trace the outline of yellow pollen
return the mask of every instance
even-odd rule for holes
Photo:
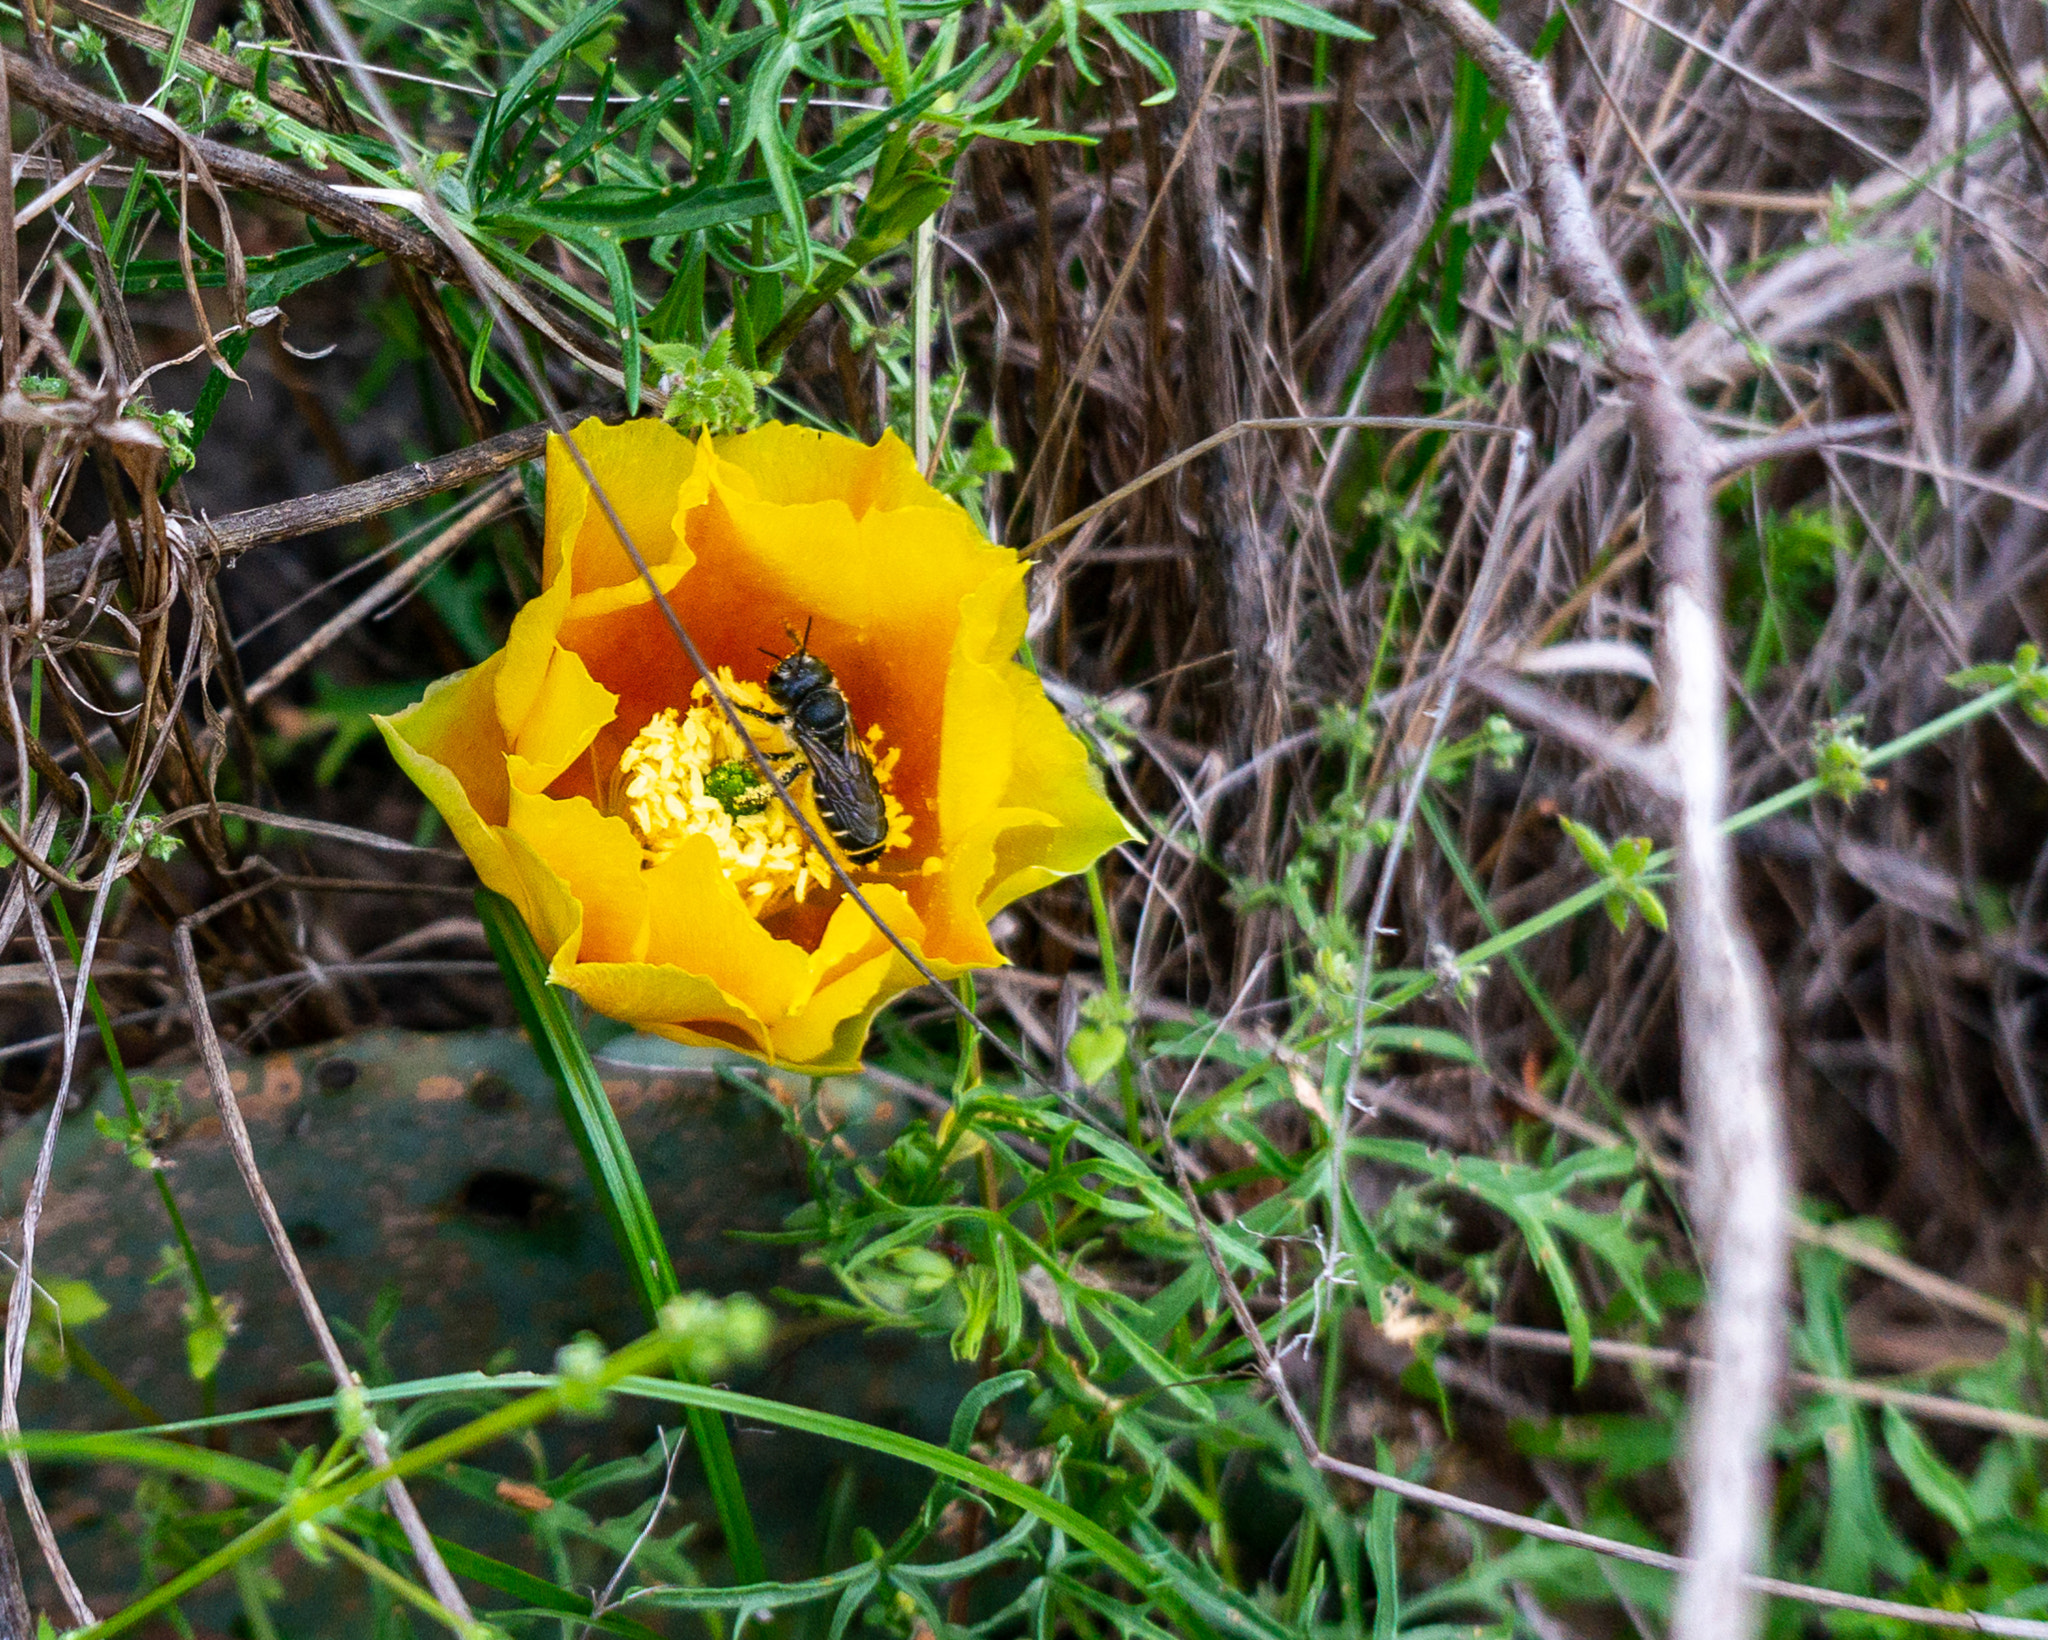
[[[645,846],[651,863],[660,863],[691,834],[707,837],[716,849],[722,869],[755,917],[765,917],[833,883],[832,872],[754,765],[746,741],[735,731],[699,679],[686,710],[669,709],[655,715],[622,753],[613,787],[613,811],[623,815]],[[879,726],[870,726],[865,738],[889,816],[888,851],[909,843],[910,817],[888,791],[901,750],[886,747]],[[738,681],[720,667],[720,686],[736,704],[779,715],[779,709],[763,686]],[[773,756],[796,750],[790,738],[773,724],[749,721],[755,744]],[[793,780],[792,789],[821,836],[829,837],[810,798],[811,779],[806,773]]]

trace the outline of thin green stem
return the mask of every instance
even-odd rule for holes
[[[956,1104],[983,1084],[982,1039],[971,1023],[978,1005],[977,991],[971,974],[963,974],[955,983],[956,993],[966,1012],[956,1016],[958,1044],[956,1066],[952,1095]]]
[[[148,1169],[180,1252],[191,1287],[198,1325],[218,1326],[221,1320],[195,1244],[169,1182],[168,1170],[160,1166]],[[144,1121],[111,1021],[95,980],[87,979],[86,994],[104,1052],[127,1115],[131,1132],[140,1132]],[[49,904],[74,964],[81,959],[81,947],[61,893],[51,895]],[[213,1373],[200,1380],[203,1409],[210,1414],[217,1405]],[[126,1404],[129,1397],[116,1395]]]
[[[395,1479],[427,1472],[490,1443],[517,1434],[560,1412],[570,1393],[585,1398],[662,1365],[670,1354],[669,1341],[657,1332],[615,1353],[591,1378],[570,1390],[558,1382],[510,1403],[408,1451],[383,1468],[361,1472],[319,1490],[291,1495],[277,1508],[229,1542],[146,1593],[129,1606],[73,1636],[73,1640],[106,1640],[131,1628],[283,1537],[297,1524],[316,1520]],[[107,1446],[111,1457],[137,1447],[131,1437],[126,1443],[28,1436],[17,1439],[32,1454],[43,1448]]]
[[[1121,1016],[1124,1002],[1114,928],[1102,884],[1099,866],[1091,863],[1084,875],[1099,946],[1099,959],[1105,994],[1113,1010]],[[1134,1149],[1144,1149],[1144,1136],[1138,1095],[1127,1040],[1126,1050],[1117,1061],[1116,1074],[1125,1120],[1127,1140]]]
[[[470,1636],[478,1626],[464,1620],[446,1608],[428,1592],[330,1527],[315,1524],[312,1529],[320,1546],[338,1555],[392,1593],[395,1597],[460,1636]]]
[[[137,210],[147,177],[146,166],[135,164],[111,229],[103,229],[108,263],[118,272],[129,232]],[[184,0],[172,30],[162,74],[152,104],[176,79],[196,6],[196,0]],[[81,323],[81,340],[88,329]]]
[[[1600,903],[1608,891],[1604,883],[1593,883],[1455,957],[1455,968],[1466,976]],[[1864,762],[1866,770],[1881,767],[2015,701],[2019,688],[2009,681],[1874,749]],[[1720,829],[1731,836],[1823,793],[1820,781],[1811,777],[1725,818]],[[1371,1018],[1382,1019],[1433,990],[1442,980],[1434,971],[1406,981],[1371,1003]],[[1645,883],[1660,880],[1652,874],[1667,872],[1676,855],[1667,848],[1652,855],[1646,865]],[[1304,1046],[1320,1046],[1341,1034],[1335,1026],[1308,1039]]]
[[[537,1052],[556,1084],[562,1112],[650,1315],[658,1317],[663,1305],[680,1294],[679,1282],[634,1159],[581,1036],[560,995],[549,983],[546,962],[511,901],[486,889],[478,889],[477,904],[492,949]],[[766,1579],[765,1563],[724,1420],[713,1411],[692,1406],[687,1419],[738,1582],[751,1583]]]

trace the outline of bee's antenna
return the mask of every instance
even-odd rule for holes
[[[783,654],[769,650],[763,646],[756,646],[759,652],[778,662],[786,658]]]
[[[815,616],[807,618],[806,625],[800,647],[800,652],[807,653],[809,638]]]

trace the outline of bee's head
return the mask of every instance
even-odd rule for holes
[[[834,681],[832,670],[824,661],[803,647],[782,657],[770,671],[766,681],[768,690],[784,708],[791,708],[800,700],[822,689],[832,688]]]

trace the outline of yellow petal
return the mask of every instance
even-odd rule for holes
[[[464,794],[465,802],[487,824],[501,824],[505,821],[507,789],[504,759],[507,748],[494,711],[495,685],[504,660],[503,651],[478,666],[432,682],[419,702],[390,717],[373,719],[410,773],[414,756],[447,770]]]
[[[495,706],[500,728],[508,745],[514,743],[539,700],[558,649],[559,632],[570,601],[570,575],[559,570],[552,580],[515,614],[506,645],[498,657],[501,663],[496,680]]]
[[[661,420],[648,418],[609,427],[592,417],[573,429],[570,434],[633,542],[651,567],[676,561],[679,543],[674,527],[679,494],[710,455]],[[637,571],[562,437],[549,436],[546,463],[546,513],[543,584],[553,586],[565,558],[571,562],[570,590],[579,593],[636,579]]]
[[[856,1067],[869,1025],[880,1006],[923,980],[851,898],[839,903],[810,963],[816,986],[785,1019],[771,1022],[771,1040],[778,1063],[818,1075]],[[863,893],[878,916],[916,950],[925,936],[922,921],[904,895],[890,884],[864,886]]]
[[[962,969],[1001,966],[1006,962],[989,937],[987,923],[990,912],[984,903],[996,874],[1000,846],[1010,837],[1045,836],[1053,817],[1036,809],[1007,807],[993,810],[965,833],[949,839],[942,870],[925,890],[925,906],[930,929],[924,948],[927,957]]]
[[[477,667],[434,682],[420,702],[393,716],[372,718],[397,762],[439,812],[486,886],[515,897],[516,873],[495,828],[505,818],[508,804],[504,753],[491,703],[498,656]]]
[[[766,1058],[773,1057],[766,1030],[742,1003],[709,980],[678,968],[647,963],[613,964],[582,962],[556,976],[556,982],[578,994],[593,1010],[646,1032],[688,1045],[737,1049]]]
[[[1010,789],[1016,693],[1007,674],[1023,674],[1035,691],[1037,685],[1011,658],[1022,635],[1026,613],[1021,585],[1026,566],[1019,564],[998,576],[992,576],[963,595],[945,685],[945,706],[938,804],[941,833],[948,848],[979,826]]]
[[[866,899],[941,978],[1002,960],[988,936],[987,918],[1018,895],[1079,868],[1130,836],[1078,740],[1015,656],[1025,622],[1024,565],[980,536],[965,512],[925,483],[899,440],[868,448],[832,435],[780,427],[694,445],[655,421],[610,428],[588,421],[574,435],[656,582],[642,581],[563,443],[550,444],[544,590],[518,614],[505,650],[380,727],[402,765],[442,812],[486,883],[513,898],[550,958],[550,975],[602,1012],[677,1041],[736,1047],[792,1069],[821,1072],[854,1068],[876,1011],[922,978],[854,901],[831,890],[758,921],[722,873],[709,838],[690,838],[653,867],[632,829],[591,802],[626,743],[656,714],[685,705],[694,680],[658,600],[679,611],[708,659],[758,683],[789,622],[806,628],[864,726],[878,729],[896,751],[891,792],[909,810],[912,842],[863,879]]]
[[[761,501],[784,506],[831,502],[843,503],[857,519],[872,511],[915,507],[964,514],[957,504],[927,483],[918,470],[912,450],[892,433],[886,433],[873,448],[836,434],[772,423],[750,432],[717,440],[718,457],[748,474]]]
[[[525,838],[508,828],[499,828],[497,835],[514,872],[511,886],[498,889],[514,902],[537,945],[550,962],[550,981],[560,983],[563,975],[573,969],[582,937],[585,910],[560,875],[535,850]]]
[[[1008,681],[1013,695],[1012,759],[1006,800],[1044,812],[1044,820],[1016,819],[996,844],[993,879],[983,888],[979,904],[984,917],[1058,878],[1081,871],[1111,849],[1139,838],[1105,794],[1100,773],[1080,738],[1068,727],[1035,679],[1019,667]]]
[[[528,793],[543,793],[563,772],[584,755],[600,731],[613,722],[618,698],[593,679],[580,656],[559,647],[552,657],[539,696],[513,738],[513,750],[506,760],[512,787]]]
[[[707,836],[689,836],[660,863],[644,873],[649,906],[649,936],[644,954],[650,962],[669,964],[707,978],[762,1019],[778,1018],[810,985],[810,963],[806,953],[792,942],[776,938],[747,910],[734,886],[722,873],[716,848]]]
[[[558,878],[581,909],[581,936],[577,951],[578,961],[637,962],[645,951],[648,934],[647,892],[642,880],[642,849],[624,820],[603,814],[585,798],[556,799],[515,790],[511,793],[509,830]]]

